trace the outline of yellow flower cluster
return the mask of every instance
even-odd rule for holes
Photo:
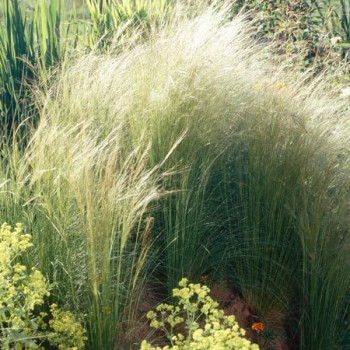
[[[58,309],[56,304],[52,304],[50,308],[51,314],[53,318],[49,322],[52,331],[49,335],[49,340],[52,345],[56,345],[59,350],[76,350],[84,348],[84,342],[86,339],[85,334],[85,330],[75,319],[73,315],[69,312]]]
[[[49,315],[42,312],[36,315],[34,310],[44,303],[44,298],[50,295],[48,284],[43,275],[34,267],[28,272],[27,267],[17,262],[22,253],[32,246],[31,235],[22,233],[22,224],[17,224],[14,229],[5,222],[0,228],[0,343],[0,348],[4,350],[14,349],[41,349],[40,344],[47,339],[52,345],[56,345],[61,350],[75,350],[82,349],[86,338],[84,328],[76,321],[70,312],[58,310],[55,304],[51,304],[51,319],[48,324],[44,321]]]
[[[259,350],[258,345],[252,343],[244,338],[245,331],[239,328],[238,324],[235,320],[234,316],[225,316],[223,310],[218,309],[218,303],[213,300],[208,294],[210,290],[208,287],[190,283],[184,278],[179,283],[179,288],[173,289],[173,296],[178,298],[178,304],[175,306],[167,304],[161,304],[156,308],[156,312],[150,311],[147,315],[152,327],[162,330],[169,340],[169,345],[162,347],[154,347],[145,340],[141,343],[141,350],[238,350]],[[181,333],[175,330],[186,330]]]

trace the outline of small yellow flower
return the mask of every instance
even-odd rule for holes
[[[202,336],[203,330],[201,329],[197,329],[193,334],[193,339],[196,340],[200,339]]]

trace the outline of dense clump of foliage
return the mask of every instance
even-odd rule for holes
[[[348,10],[343,2],[322,0],[314,1],[305,0],[273,1],[262,1],[250,0],[235,2],[235,11],[245,8],[252,11],[251,17],[254,21],[257,28],[256,37],[262,43],[268,41],[273,42],[273,51],[278,55],[276,59],[292,56],[291,65],[305,69],[312,68],[315,74],[326,71],[336,76],[338,82],[348,81],[349,69],[347,64],[349,43],[348,29],[344,26],[348,20]]]
[[[14,22],[25,25],[24,35],[29,38],[30,30],[42,30],[44,41],[34,43],[33,60],[16,78],[16,91],[25,92],[15,104],[24,118],[32,117],[21,108],[34,100],[37,122],[26,135],[26,142],[4,139],[1,145],[0,192],[0,214],[10,222],[22,222],[32,233],[33,249],[28,249],[20,259],[28,280],[32,265],[38,269],[35,276],[44,283],[41,275],[53,282],[50,292],[57,302],[84,316],[87,349],[113,349],[117,341],[131,347],[125,338],[146,285],[154,285],[160,298],[167,298],[183,276],[194,281],[204,274],[211,278],[228,280],[263,323],[284,328],[293,347],[310,350],[328,350],[334,347],[347,348],[350,333],[348,321],[350,278],[348,273],[349,251],[348,191],[350,181],[348,100],[340,96],[337,85],[329,85],[322,75],[315,76],[306,69],[314,64],[327,65],[318,48],[318,23],[323,23],[316,7],[301,1],[280,2],[250,1],[251,12],[232,15],[238,8],[228,2],[192,1],[185,5],[179,2],[168,8],[164,2],[140,1],[89,1],[89,21],[82,21],[81,12],[71,16],[65,44],[49,42],[54,35],[54,14],[61,8],[35,7],[34,12],[38,22],[33,26],[28,25],[32,12],[9,11],[13,16],[1,33],[15,33]],[[46,307],[48,330],[60,332],[64,316],[55,306]],[[13,53],[13,68],[18,63],[17,50],[10,45],[8,51]],[[203,340],[213,334],[198,331],[195,336]],[[21,82],[22,72],[31,86],[37,86],[35,91]],[[33,75],[32,67],[46,73]],[[12,68],[4,73],[11,80]],[[49,324],[55,314],[58,322]],[[47,47],[47,55],[39,55]],[[38,32],[33,40],[42,38]],[[315,40],[316,47],[307,46]],[[21,21],[11,21],[18,15]],[[46,306],[39,302],[38,309]]]
[[[43,344],[47,343],[56,346],[62,350],[74,350],[83,349],[86,338],[86,331],[70,312],[60,309],[54,303],[49,306],[49,312],[39,311],[44,305],[45,297],[50,297],[49,285],[40,271],[33,267],[28,271],[27,266],[20,264],[20,259],[32,245],[32,235],[23,233],[22,224],[17,224],[13,230],[6,222],[0,229],[0,327],[0,344],[2,349],[6,350],[13,349],[41,349]]]

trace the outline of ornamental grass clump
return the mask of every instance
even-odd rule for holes
[[[20,258],[26,253],[27,249],[33,246],[30,234],[23,233],[21,224],[17,224],[13,230],[8,224],[4,223],[0,229],[0,344],[2,350],[17,349],[43,349],[44,344],[51,344],[61,350],[74,350],[83,349],[86,338],[86,331],[70,312],[59,309],[56,304],[50,304],[49,313],[43,311],[39,312],[40,308],[43,309],[45,297],[50,297],[49,286],[45,278],[40,271],[33,267],[28,272],[28,268],[20,263]]]
[[[150,31],[146,39],[136,30],[128,47],[111,44],[103,54],[98,50],[64,66],[58,79],[39,101],[41,114],[40,122],[22,155],[14,152],[8,159],[13,171],[4,172],[3,190],[0,194],[1,211],[21,215],[35,233],[36,254],[31,255],[42,271],[56,281],[55,294],[81,312],[86,312],[90,348],[113,349],[121,327],[129,317],[126,313],[137,301],[137,292],[146,278],[157,278],[170,293],[183,275],[195,279],[208,272],[214,276],[216,271],[229,276],[253,312],[267,325],[272,319],[279,327],[288,317],[296,322],[289,322],[291,338],[297,340],[296,348],[312,350],[328,350],[341,341],[339,335],[349,331],[343,316],[349,305],[348,293],[350,284],[348,244],[349,236],[348,206],[350,130],[346,104],[322,79],[312,80],[309,75],[286,70],[287,63],[274,67],[267,46],[255,44],[253,29],[242,14],[232,18],[230,6],[212,6],[194,17],[179,5],[169,21]],[[153,274],[144,272],[151,265]]]
[[[218,303],[211,298],[208,294],[210,291],[208,287],[198,284],[188,283],[188,279],[184,278],[179,283],[179,288],[173,288],[173,297],[178,300],[175,305],[167,304],[161,304],[156,307],[156,312],[152,311],[148,312],[147,317],[150,321],[150,326],[162,331],[168,340],[169,344],[163,347],[153,346],[145,340],[141,343],[141,350],[187,350],[193,350],[197,349],[206,350],[220,349],[227,350],[259,350],[258,345],[252,343],[244,337],[245,331],[241,329],[233,316],[225,316],[224,311],[218,309]]]
[[[68,126],[56,125],[48,118],[40,125],[29,146],[26,160],[32,169],[28,185],[37,196],[33,203],[42,219],[34,224],[40,229],[36,238],[40,261],[48,272],[58,281],[55,291],[61,298],[81,312],[87,314],[86,325],[88,332],[88,346],[93,349],[113,349],[124,320],[131,317],[125,310],[131,310],[130,305],[136,303],[138,290],[142,286],[149,248],[149,235],[152,219],[148,214],[150,204],[158,198],[158,187],[154,170],[145,167],[150,147],[136,147],[127,153],[123,145],[123,136],[120,129],[116,129],[105,135],[89,121]]]

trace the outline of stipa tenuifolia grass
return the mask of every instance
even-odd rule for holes
[[[338,342],[346,292],[349,286],[345,245],[347,241],[346,204],[347,200],[349,127],[341,101],[330,93],[322,78],[310,82],[308,77],[269,64],[268,47],[257,45],[253,39],[253,31],[242,14],[231,19],[229,6],[214,6],[191,17],[181,5],[175,10],[173,18],[142,40],[137,32],[127,48],[113,47],[105,54],[92,53],[80,59],[64,71],[49,93],[43,96],[41,121],[24,155],[19,158],[21,172],[16,178],[31,190],[22,195],[28,211],[35,210],[36,241],[43,268],[60,280],[58,293],[80,309],[86,309],[91,348],[113,348],[115,324],[125,319],[124,311],[139,282],[144,281],[144,266],[152,266],[153,276],[163,281],[169,292],[182,277],[197,278],[208,270],[229,271],[249,305],[269,322],[273,314],[279,323],[292,311],[298,318],[300,349],[330,349]],[[154,217],[153,230],[145,229],[145,214]]]

